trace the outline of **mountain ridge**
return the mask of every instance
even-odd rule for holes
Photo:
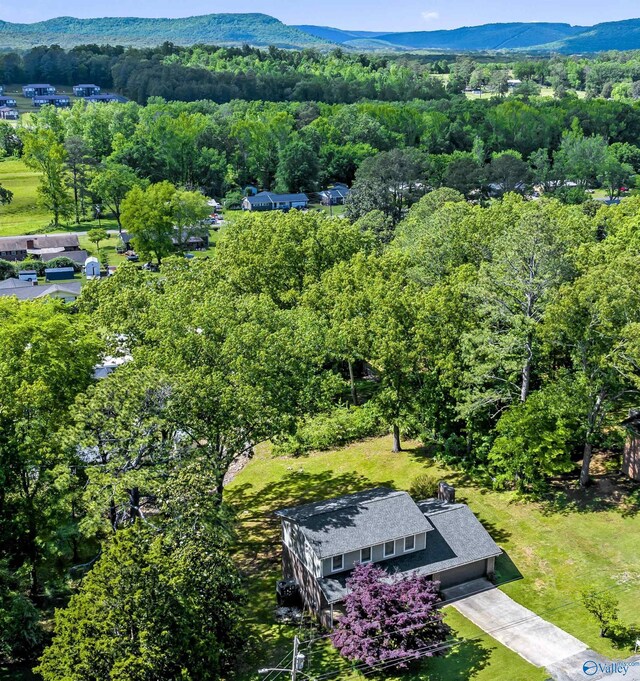
[[[504,22],[442,30],[397,32],[348,30],[316,25],[288,25],[273,17],[262,13],[220,13],[178,18],[105,17],[82,19],[66,16],[33,23],[13,23],[0,20],[0,49],[25,49],[39,45],[54,44],[67,48],[90,43],[120,45],[134,47],[148,47],[168,42],[183,46],[200,43],[227,45],[249,44],[260,47],[272,45],[283,48],[309,48],[330,49],[341,45],[344,49],[394,51],[431,50],[459,52],[486,51],[528,51],[575,53],[588,53],[617,49],[640,49],[640,19],[605,22],[588,27],[558,22]]]

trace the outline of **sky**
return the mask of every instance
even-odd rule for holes
[[[220,12],[260,12],[274,16],[289,24],[313,24],[346,29],[380,31],[414,31],[444,29],[495,22],[534,21],[563,22],[582,25],[640,17],[640,5],[637,0],[562,0],[537,0],[533,2],[515,2],[511,0],[486,0],[478,5],[478,0],[183,0],[179,2],[171,0],[74,0],[0,0],[0,20],[29,23],[59,16],[89,17],[115,16],[179,17]]]

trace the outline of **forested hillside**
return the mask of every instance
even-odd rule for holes
[[[300,47],[324,42],[264,14],[212,14],[201,16],[174,19],[154,18],[102,18],[80,19],[69,17],[62,17],[32,24],[16,24],[8,22],[0,22],[0,48],[25,48],[47,44],[55,44],[66,47],[89,43],[134,46],[151,46],[167,41],[180,45],[191,45],[197,43],[272,45],[284,47]]]
[[[498,51],[531,49],[546,52],[584,53],[615,49],[640,49],[639,20],[611,22],[588,27],[559,23],[499,23],[435,31],[395,32],[346,30],[308,25],[288,26],[269,15],[256,14],[213,14],[183,18],[100,18],[82,19],[64,17],[28,24],[0,23],[0,49],[21,49],[53,43],[68,48],[87,43],[147,47],[166,42],[182,45],[205,44],[269,46],[292,48],[317,47],[324,50],[340,45],[353,50],[365,49],[391,51],[430,50],[463,51]]]

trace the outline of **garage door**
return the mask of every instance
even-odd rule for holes
[[[441,583],[441,588],[445,588],[483,577],[486,573],[486,561],[483,560],[478,562],[452,569],[445,572],[439,573],[438,577]]]

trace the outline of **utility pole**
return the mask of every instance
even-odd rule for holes
[[[298,668],[298,653],[299,641],[297,636],[298,635],[294,636],[293,648],[293,652],[291,672],[291,681],[296,681],[297,674]]]
[[[310,678],[308,674],[302,672],[305,661],[305,655],[299,652],[299,641],[298,636],[295,636],[293,643],[293,654],[291,666],[291,669],[277,668],[266,668],[258,670],[258,674],[266,674],[272,672],[289,672],[290,674],[291,681],[297,681],[298,675],[300,675],[306,678]]]

